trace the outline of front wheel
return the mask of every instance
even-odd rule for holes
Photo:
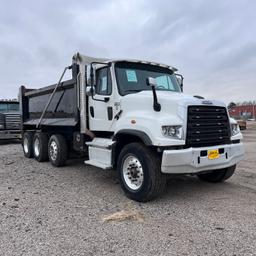
[[[118,158],[117,167],[119,175],[120,183],[123,190],[128,197],[133,200],[141,202],[145,202],[153,199],[163,192],[165,188],[166,182],[166,176],[161,173],[161,160],[159,156],[149,148],[140,143],[132,143],[125,146],[122,150]]]
[[[200,180],[209,182],[214,183],[222,182],[228,179],[234,174],[236,167],[236,165],[234,165],[232,166],[227,168],[216,170],[211,171],[207,173],[199,174],[197,175]]]

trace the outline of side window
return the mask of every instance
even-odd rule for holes
[[[169,89],[169,84],[167,79],[168,79],[166,75],[162,76],[156,77],[157,87],[159,87],[159,89]]]
[[[8,110],[8,107],[6,103],[0,103],[0,112],[3,112]]]
[[[10,103],[9,105],[8,103],[8,110],[13,111],[18,111],[19,109],[19,104],[14,103]]]
[[[110,73],[108,69],[109,68],[102,68],[96,71],[96,94],[103,95],[110,95],[112,92],[112,85],[111,80]]]
[[[175,88],[173,84],[170,76],[164,75],[162,76],[160,76],[155,78],[157,83],[158,89],[166,90],[170,90],[175,91]]]

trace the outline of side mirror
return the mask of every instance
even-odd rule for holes
[[[86,68],[86,78],[87,82],[86,80],[88,86],[95,86],[95,81],[96,73],[95,68],[91,65],[87,65]]]
[[[86,89],[86,95],[89,96],[94,96],[95,94],[95,87],[93,86],[87,86]]]
[[[157,83],[155,78],[151,77],[148,77],[146,80],[146,84],[149,86],[153,87],[157,87]]]

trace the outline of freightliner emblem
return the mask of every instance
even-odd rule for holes
[[[202,104],[213,104],[213,102],[208,100],[204,100],[203,102],[202,100]]]

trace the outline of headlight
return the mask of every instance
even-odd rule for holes
[[[183,137],[183,130],[182,126],[162,126],[162,134],[165,136],[171,137],[177,139],[182,139]]]
[[[4,125],[1,125],[0,123],[0,129],[4,129]]]
[[[238,124],[231,124],[231,128],[232,136],[236,135],[236,134],[240,133],[240,129]]]

